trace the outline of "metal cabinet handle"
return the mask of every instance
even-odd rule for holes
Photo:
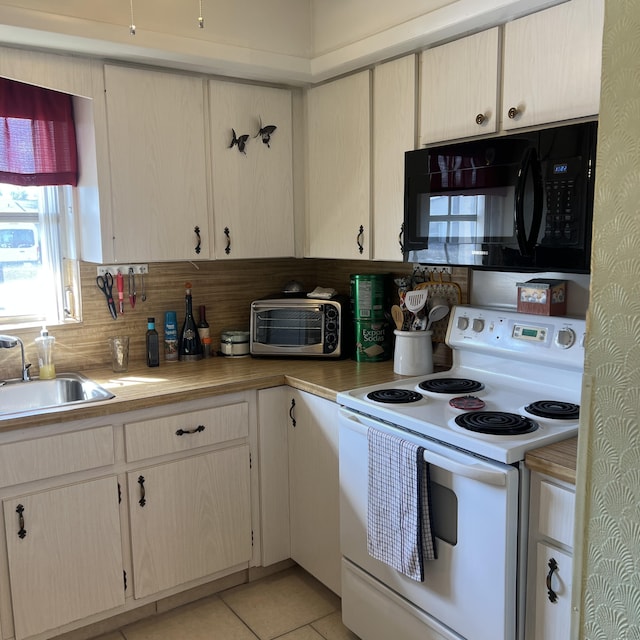
[[[359,253],[362,254],[364,249],[363,248],[363,239],[364,227],[360,224],[359,231],[357,237],[357,244]]]
[[[398,241],[400,249],[401,254],[404,255],[404,245],[403,243],[405,226],[403,221],[400,228],[400,232],[398,237]]]
[[[144,484],[145,480],[144,476],[140,475],[138,478],[138,483],[140,486],[140,490],[141,496],[139,501],[138,501],[140,506],[143,507],[146,505],[146,499],[145,495],[146,493]]]
[[[479,113],[476,116],[475,121],[478,125],[482,125],[486,120],[487,118],[484,113]]]
[[[520,114],[520,110],[519,109],[515,107],[511,107],[508,111],[508,116],[510,119],[514,119]]]
[[[292,399],[290,408],[289,412],[289,416],[293,427],[296,427],[296,420],[293,413],[295,406],[296,406],[295,399]]]
[[[200,227],[195,225],[194,230],[195,235],[196,233],[197,239],[197,243],[195,248],[195,252],[196,254],[200,254],[201,250],[201,244]]]
[[[224,232],[226,239],[226,243],[225,252],[228,256],[229,255],[231,251],[231,247],[230,232],[228,227],[224,227]]]
[[[548,598],[551,603],[556,603],[558,599],[557,593],[553,590],[552,585],[552,579],[553,575],[559,568],[557,563],[555,559],[551,558],[548,563],[549,571],[546,578],[546,585],[548,592]]]
[[[180,436],[188,434],[192,434],[201,432],[205,430],[205,426],[203,425],[199,425],[195,428],[190,430],[180,429],[177,430],[176,433],[177,436]]]
[[[19,517],[18,519],[19,527],[18,536],[20,539],[24,539],[27,533],[24,527],[24,519],[23,515],[24,511],[24,507],[22,504],[18,504],[16,511]]]

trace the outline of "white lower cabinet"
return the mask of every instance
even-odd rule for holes
[[[259,391],[259,409],[261,468],[261,503],[269,506],[268,510],[263,509],[261,520],[262,527],[263,561],[267,564],[289,557],[337,594],[341,594],[339,528],[338,434],[338,407],[337,403],[287,386]]]
[[[136,598],[141,598],[244,563],[245,568],[252,556],[249,463],[249,445],[242,445],[130,472],[127,476],[131,529],[134,594]]]
[[[575,489],[573,485],[533,472],[531,476],[531,490],[527,590],[526,640],[565,640],[570,637],[573,558],[572,559],[574,525]]]
[[[253,534],[259,517],[257,465],[251,464],[257,457],[257,432],[255,416],[255,392],[251,391],[110,415],[108,426],[92,419],[0,433],[0,496],[4,518],[4,531],[0,533],[0,638],[44,640],[259,564],[260,537]]]
[[[110,476],[59,488],[7,499],[3,503],[12,605],[16,639],[26,638],[83,618],[121,606],[125,601],[117,477]]]

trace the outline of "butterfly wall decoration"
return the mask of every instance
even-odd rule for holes
[[[265,125],[263,126],[261,118],[259,119],[260,127],[258,133],[253,138],[261,136],[263,144],[266,144],[269,149],[271,136],[278,127],[275,125]]]
[[[238,136],[237,135],[234,129],[232,129],[232,141],[228,148],[233,148],[234,144],[238,146],[238,150],[246,155],[246,143],[249,138],[249,134],[245,134]]]

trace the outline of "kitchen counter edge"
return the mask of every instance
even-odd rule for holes
[[[525,463],[528,469],[542,473],[549,476],[575,485],[576,481],[577,447],[577,437],[568,439],[527,452],[525,456]]]
[[[286,385],[334,401],[338,392],[358,387],[387,382],[403,378],[393,372],[393,361],[359,362],[351,360],[316,360],[233,358],[217,357],[195,362],[179,362],[163,363],[159,368],[131,367],[127,373],[117,374],[106,368],[82,371],[81,373],[116,395],[113,399],[58,408],[0,416],[0,432],[101,417],[126,412],[244,391]]]

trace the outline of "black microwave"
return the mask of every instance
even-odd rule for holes
[[[589,273],[590,265],[597,129],[597,122],[586,122],[466,142],[446,144],[405,153],[404,247],[406,259],[411,262],[466,266],[490,270],[519,271],[553,271]]]

